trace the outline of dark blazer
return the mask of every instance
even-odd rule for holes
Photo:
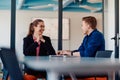
[[[25,56],[36,56],[36,48],[38,45],[38,43],[36,42],[34,42],[33,37],[34,36],[30,35],[26,37],[23,39],[23,52]],[[49,37],[45,36],[42,37],[45,39],[45,43],[41,42],[40,45],[40,49],[39,53],[40,51],[39,56],[43,56],[54,55],[56,54],[54,49],[51,43],[51,41]],[[26,66],[25,67],[25,72],[32,75],[39,75],[40,72],[40,76],[42,74],[44,76],[46,76],[46,72],[44,71],[36,71],[31,69]]]
[[[36,43],[35,41],[34,43],[33,36],[31,35],[24,38],[23,51],[23,52],[25,56],[36,56],[36,48],[38,45],[37,41]],[[40,50],[39,53],[40,51],[39,56],[46,56],[51,55],[55,55],[55,51],[51,43],[51,41],[49,37],[45,36],[42,37],[45,39],[45,43],[41,42],[40,46]]]

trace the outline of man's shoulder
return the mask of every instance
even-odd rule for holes
[[[103,33],[99,32],[101,31],[95,30],[90,37],[92,37],[90,38],[98,41],[101,40],[105,39],[104,38],[104,37]]]
[[[93,34],[94,35],[99,36],[103,36],[103,33],[99,31],[96,29]]]

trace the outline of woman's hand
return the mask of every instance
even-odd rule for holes
[[[40,36],[40,41],[44,43],[45,43],[45,40],[41,34]]]
[[[57,52],[57,55],[64,55],[71,56],[71,51],[69,50],[61,50]]]

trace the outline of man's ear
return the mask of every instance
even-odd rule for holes
[[[87,27],[90,29],[91,28],[89,24],[87,24]]]

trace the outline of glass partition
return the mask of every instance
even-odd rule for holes
[[[2,46],[6,47],[10,47],[10,33],[11,33],[10,29],[11,25],[10,27],[11,20],[10,22],[11,18],[11,0],[1,0],[0,3],[0,23],[1,21],[0,26],[0,47],[4,47]]]
[[[63,49],[74,50],[74,49],[78,49],[78,48],[80,45],[83,39],[84,35],[81,28],[82,17],[89,16],[95,16],[98,22],[98,23],[97,27],[99,31],[103,32],[103,0],[63,0],[63,19],[67,19],[69,20],[68,24],[69,23],[68,31],[64,31],[63,29],[63,34],[65,33],[69,33],[68,37],[69,36],[67,39],[63,39]]]
[[[23,56],[23,38],[27,36],[30,23],[35,19],[43,19],[45,23],[45,30],[43,34],[50,37],[51,39],[52,44],[56,51],[57,51],[58,43],[58,36],[57,38],[58,34],[57,36],[58,32],[57,34],[58,30],[58,0],[18,0],[17,4],[16,15],[16,42],[15,40],[16,44],[16,49],[21,56]]]
[[[15,46],[18,53],[19,54],[22,56],[23,54],[23,38],[27,35],[29,26],[33,19],[40,18],[44,20],[45,22],[45,28],[44,35],[46,35],[50,37],[52,41],[52,44],[56,51],[58,50],[58,15],[59,17],[58,10],[58,6],[59,0],[16,0],[16,17],[15,40]],[[103,13],[102,15],[103,9],[103,1],[101,0],[65,0],[61,1],[63,2],[63,22],[62,26],[63,26],[62,30],[63,36],[63,49],[74,50],[72,49],[77,49],[81,43],[82,40],[84,35],[82,34],[81,25],[81,21],[82,17],[91,15],[96,17],[98,21],[98,26],[97,26],[100,31],[103,32]],[[0,24],[0,33],[1,33],[0,36],[3,36],[3,34],[5,35],[0,41],[1,46],[10,46],[10,36],[11,30],[10,26],[11,18],[10,13],[11,1],[9,0],[0,0],[3,2],[0,2],[0,14],[3,16],[0,16],[0,21],[1,19],[2,24]]]

